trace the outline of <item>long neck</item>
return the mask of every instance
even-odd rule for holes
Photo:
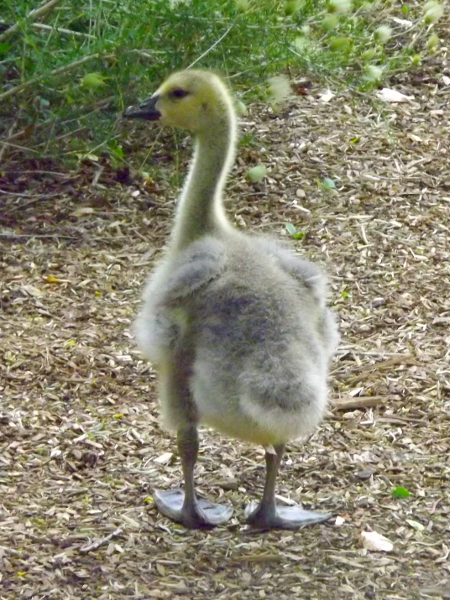
[[[214,121],[214,126],[197,136],[193,161],[179,203],[176,214],[171,247],[175,252],[180,251],[193,241],[205,235],[232,229],[232,225],[227,219],[223,205],[223,189],[234,158],[236,139],[236,130],[235,119],[230,106],[227,111]]]

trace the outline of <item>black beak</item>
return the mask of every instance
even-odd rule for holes
[[[160,96],[152,96],[139,105],[130,106],[126,108],[123,114],[124,118],[137,118],[154,121],[159,119],[161,117],[161,113],[156,109],[156,104]]]

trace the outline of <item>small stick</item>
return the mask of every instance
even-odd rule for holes
[[[356,368],[353,370],[353,374],[344,375],[340,378],[347,383],[355,383],[362,380],[372,372],[388,369],[398,364],[403,365],[418,365],[421,363],[411,354],[407,354],[403,355],[395,356],[389,359]]]
[[[26,18],[29,19],[33,18],[34,19],[38,18],[47,13],[51,11],[61,0],[50,0],[49,2],[42,6],[29,12]],[[4,40],[18,29],[20,25],[20,20],[3,32],[0,36],[0,42]]]
[[[55,69],[50,72],[49,76],[59,75],[67,72],[93,59],[105,59],[114,57],[116,55],[111,53],[103,55],[102,53],[95,53],[73,62],[67,65]],[[41,75],[28,80],[0,94],[0,101],[12,95],[19,93],[31,85],[41,81],[47,76]]]
[[[233,564],[238,564],[244,562],[254,563],[258,563],[279,562],[283,560],[283,556],[273,553],[268,552],[261,554],[256,554],[244,555],[237,557],[230,562]]]
[[[211,51],[226,37],[233,27],[235,23],[233,23],[217,41],[213,43],[211,47],[207,49],[204,53],[197,58],[190,64],[188,68],[191,68]]]
[[[0,230],[0,237],[13,238],[41,238],[45,239],[50,238],[60,239],[77,240],[80,238],[79,237],[57,234],[22,234],[16,233],[12,230]]]
[[[110,540],[122,534],[123,530],[122,525],[115,530],[111,533],[105,537],[98,540],[86,546],[79,548],[79,552],[86,553],[96,550],[103,545],[107,544]]]
[[[64,34],[82,37],[89,39],[95,40],[96,38],[95,36],[88,34],[67,29],[63,28],[50,26],[46,24],[40,23],[33,23],[33,27],[39,29],[43,29],[51,31],[56,31]]]
[[[384,396],[364,396],[360,397],[355,397],[340,399],[335,400],[331,405],[331,409],[336,411],[352,409],[356,409],[366,407],[373,407],[384,404],[386,399]]]

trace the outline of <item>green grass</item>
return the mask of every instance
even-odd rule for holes
[[[123,159],[117,116],[124,107],[149,93],[171,71],[192,66],[215,69],[230,77],[231,83],[245,101],[266,96],[266,80],[273,75],[284,73],[327,79],[337,85],[349,85],[367,89],[396,72],[416,67],[427,54],[434,51],[438,42],[433,31],[433,23],[441,13],[439,2],[398,2],[386,0],[356,0],[352,4],[345,0],[130,0],[118,1],[57,0],[41,15],[29,15],[37,5],[29,0],[3,0],[1,18],[8,25],[14,25],[14,31],[0,33],[0,119],[3,124],[0,135],[12,145],[26,148],[34,155],[64,154],[76,158],[88,152],[106,151],[119,162]]]

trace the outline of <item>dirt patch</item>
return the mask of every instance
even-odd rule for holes
[[[235,517],[229,526],[209,532],[188,532],[156,514],[150,491],[180,483],[181,472],[173,438],[159,427],[155,375],[136,350],[129,333],[145,278],[170,229],[177,186],[183,175],[191,145],[167,134],[157,142],[151,125],[146,139],[129,134],[129,153],[136,169],[152,147],[146,178],[102,160],[86,162],[76,173],[64,172],[50,163],[11,163],[1,176],[1,304],[0,525],[1,597],[46,599],[182,598],[373,599],[450,598],[450,327],[450,211],[449,70],[445,51],[419,75],[388,83],[413,98],[402,104],[375,103],[363,95],[339,93],[327,103],[317,101],[324,89],[316,87],[281,112],[255,108],[244,120],[238,163],[228,187],[228,210],[238,226],[289,237],[284,224],[292,222],[301,238],[290,242],[293,248],[324,265],[330,275],[332,303],[339,316],[342,341],[332,372],[332,406],[329,416],[307,445],[290,444],[280,476],[279,496],[340,515],[342,521],[294,532],[249,533],[243,524],[243,504],[261,494],[264,472],[262,450],[204,431],[197,474],[200,493],[235,505]],[[360,533],[372,529],[386,536],[395,544],[392,553],[364,552],[359,545]],[[247,182],[246,170],[261,161],[268,167],[269,176],[260,185]],[[411,492],[408,498],[395,498],[391,492],[400,486]]]

